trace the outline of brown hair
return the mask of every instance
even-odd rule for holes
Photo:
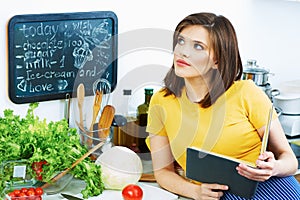
[[[213,82],[208,93],[199,103],[201,107],[206,108],[210,106],[232,85],[235,80],[239,80],[241,77],[243,69],[238,47],[238,44],[235,31],[233,26],[230,21],[226,18],[222,16],[218,16],[212,13],[196,13],[188,16],[183,19],[177,26],[173,35],[173,51],[177,43],[178,36],[182,30],[188,26],[195,25],[200,25],[206,29],[209,34],[211,47],[213,51],[216,62],[218,62],[218,68],[213,75]],[[164,96],[174,95],[178,97],[181,96],[182,90],[184,86],[184,79],[181,77],[179,77],[175,74],[174,63],[164,79],[165,86],[163,90],[166,92]]]

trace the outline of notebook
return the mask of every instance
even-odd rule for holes
[[[246,178],[238,174],[236,168],[238,164],[242,162],[242,161],[221,155],[195,148],[194,146],[187,148],[186,173],[186,177],[200,182],[207,183],[217,183],[227,185],[229,186],[229,192],[245,198],[251,198],[255,194],[258,182]],[[250,163],[245,163],[247,164],[251,166]]]
[[[193,180],[205,183],[217,183],[226,185],[230,186],[228,191],[239,196],[250,199],[255,193],[258,185],[258,181],[251,180],[238,174],[236,168],[240,163],[244,163],[247,165],[256,168],[255,164],[247,162],[241,160],[207,151],[193,147],[187,147],[186,173],[186,177]],[[263,138],[262,145],[261,153],[265,152],[267,146],[267,142],[269,133],[273,110],[273,105],[269,113],[268,119]]]

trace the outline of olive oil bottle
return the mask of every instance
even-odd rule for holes
[[[145,140],[148,135],[148,134],[146,131],[147,121],[148,115],[148,111],[151,98],[153,94],[153,89],[151,88],[146,88],[144,89],[145,93],[145,99],[144,103],[138,106],[137,109],[137,123],[139,127],[138,134],[138,147],[141,153],[143,153],[140,155],[146,159],[150,157],[150,155],[146,153],[150,152],[149,151],[149,149],[146,144]]]

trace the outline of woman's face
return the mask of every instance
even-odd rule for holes
[[[174,60],[175,72],[177,76],[184,78],[192,78],[201,76],[204,77],[213,69],[218,68],[214,61],[213,57],[213,53],[209,47],[209,35],[208,31],[199,25],[192,25],[183,29],[177,38],[178,40],[174,50]]]

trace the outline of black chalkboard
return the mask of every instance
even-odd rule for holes
[[[16,15],[9,20],[8,27],[8,54],[9,64],[8,68],[9,76],[9,96],[12,101],[17,104],[42,101],[64,99],[68,94],[72,97],[76,96],[76,89],[79,83],[84,83],[86,96],[94,94],[93,84],[101,79],[107,80],[111,86],[111,92],[116,87],[117,78],[117,17],[112,11],[97,11],[93,12],[60,13],[48,14],[40,14]]]

